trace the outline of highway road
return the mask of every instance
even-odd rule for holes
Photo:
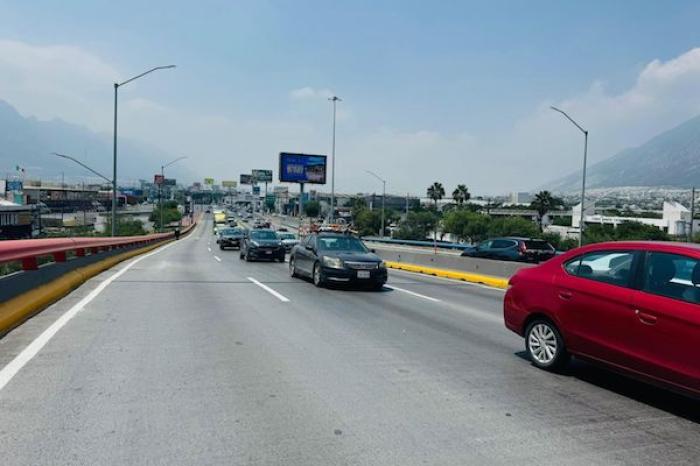
[[[382,292],[317,289],[311,283],[288,277],[286,263],[243,263],[235,251],[219,251],[208,224],[202,224],[192,235],[103,273],[0,340],[0,458],[7,465],[82,464],[411,465],[528,464],[696,464],[700,455],[700,403],[576,362],[562,375],[535,370],[524,358],[522,339],[503,328],[501,309],[502,290],[391,271],[389,286]]]

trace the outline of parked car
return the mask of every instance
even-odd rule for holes
[[[262,259],[277,260],[281,262],[285,262],[285,249],[281,242],[274,231],[267,229],[254,229],[247,231],[241,242],[240,249],[240,259],[244,259],[250,261]]]
[[[321,287],[329,283],[340,283],[364,285],[380,290],[387,281],[387,269],[381,258],[367,248],[359,238],[348,234],[324,232],[311,234],[305,237],[303,241],[291,250],[289,265],[291,277],[306,276],[311,278],[316,286]]]
[[[700,246],[680,243],[660,242],[613,242],[591,245],[570,251],[533,268],[520,269],[511,279],[504,301],[504,318],[506,327],[524,337],[526,350],[533,364],[544,369],[560,369],[571,355],[606,365],[652,382],[671,387],[700,397],[700,360],[698,356],[700,337]]]
[[[532,262],[540,262],[550,259],[556,255],[556,251],[554,247],[546,241],[539,239],[534,239],[515,237],[492,238],[481,242],[474,246],[469,246],[465,248],[461,255],[465,256],[504,260]]]
[[[221,250],[223,250],[227,247],[236,247],[240,248],[241,242],[245,235],[245,231],[241,228],[222,228],[218,233],[217,243],[218,243]]]
[[[277,236],[282,242],[284,246],[287,253],[291,252],[292,248],[299,243],[299,241],[294,233],[283,231],[277,230]]]

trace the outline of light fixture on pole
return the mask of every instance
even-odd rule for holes
[[[114,110],[113,133],[113,167],[112,190],[112,236],[116,236],[116,219],[117,197],[117,125],[118,91],[119,87],[127,84],[148,74],[158,70],[175,68],[177,65],[167,65],[155,67],[120,83],[114,83]]]
[[[105,180],[106,182],[111,184],[113,181],[80,161],[71,156],[54,152],[52,152],[49,154],[69,160],[77,164],[96,175]],[[86,224],[86,217],[85,210],[83,210],[84,214],[83,215],[83,226],[87,225]],[[83,197],[85,194],[84,182],[83,184]],[[111,221],[114,223],[114,220]]]
[[[327,100],[332,101],[333,105],[333,114],[332,137],[332,150],[331,159],[332,157],[331,166],[331,194],[330,217],[330,221],[332,224],[334,220],[335,198],[335,157],[336,135],[336,110],[337,102],[342,101],[339,97],[333,96]]]
[[[383,188],[382,200],[381,221],[381,232],[380,237],[385,236],[385,209],[386,187],[386,180],[382,178],[375,173],[369,170],[364,170],[368,173],[376,178],[382,182]]]
[[[187,156],[182,156],[167,163],[161,166],[161,184],[159,184],[159,210],[160,215],[159,232],[163,232],[163,215],[162,194],[162,185],[165,181],[164,172],[164,168],[165,168],[177,162],[187,158]]]
[[[586,179],[587,153],[588,131],[583,128],[566,113],[562,110],[553,106],[550,106],[551,109],[562,114],[584,134],[583,170],[582,177],[581,202],[581,208],[579,224],[579,246],[583,245],[584,223],[584,211],[585,201]]]

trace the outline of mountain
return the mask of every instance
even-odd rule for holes
[[[656,136],[639,147],[625,149],[609,158],[588,167],[586,184],[588,188],[598,188],[642,186],[688,188],[700,185],[700,116],[697,116],[677,126]],[[564,192],[580,189],[581,173],[577,172],[548,184],[545,187],[553,191]]]
[[[112,173],[112,135],[95,133],[84,127],[57,119],[42,121],[32,117],[24,117],[7,102],[0,99],[0,178],[16,175],[15,166],[26,167],[28,179],[42,178],[54,180],[64,171],[67,178],[74,176],[94,177],[91,173],[70,161],[50,155],[51,151],[71,155],[111,179]],[[163,151],[146,144],[119,137],[119,170],[118,177],[120,182],[141,179],[148,179],[158,172],[162,162],[174,158]]]

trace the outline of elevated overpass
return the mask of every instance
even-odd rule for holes
[[[309,465],[350,464],[432,464],[689,463],[697,462],[700,412],[698,403],[578,362],[560,376],[533,369],[523,357],[522,340],[504,329],[501,312],[502,290],[392,270],[384,292],[316,288],[310,283],[289,277],[285,264],[240,262],[237,251],[218,251],[208,222],[202,222],[190,234],[110,267],[7,334],[0,342],[0,455],[6,464],[286,464]]]

